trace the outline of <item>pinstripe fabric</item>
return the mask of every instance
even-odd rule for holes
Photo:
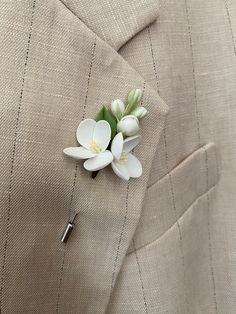
[[[96,0],[85,1],[73,0],[61,0],[71,11],[91,29],[101,38],[114,48],[116,50],[118,49],[133,36],[155,20],[158,16],[159,4],[159,0],[141,0],[138,1],[132,0],[127,1],[123,0],[118,1],[114,0],[100,0],[98,5]]]
[[[235,112],[236,60],[235,55],[236,7],[233,1],[197,1],[189,0],[177,1],[160,1],[159,19],[153,25],[139,34],[118,52],[160,93],[170,107],[170,111],[153,165],[143,209],[136,231],[117,281],[109,306],[109,313],[148,313],[167,313],[234,313],[236,308],[235,299],[235,261],[233,239],[235,239],[235,197],[233,191],[235,187]],[[141,279],[143,285],[137,285]],[[137,51],[134,58],[132,51]],[[217,146],[210,143],[215,142]]]
[[[235,225],[235,156],[236,114],[235,110],[236,64],[235,42],[236,34],[236,6],[233,0],[171,0],[109,1],[45,0],[21,0],[0,2],[1,89],[0,142],[0,239],[0,314],[56,313],[111,314],[155,314],[159,313],[182,314],[235,313],[236,306],[235,255],[236,230]],[[125,99],[133,86],[144,90],[143,105],[148,108],[148,115],[141,124],[142,140],[135,152],[145,168],[142,178],[125,183],[115,176],[110,169],[104,169],[93,181],[80,164],[62,155],[63,148],[75,145],[75,130],[82,119],[94,116],[100,106],[116,98]],[[67,220],[78,212],[74,229],[69,241],[65,245],[59,240]]]
[[[94,39],[91,51],[90,63],[89,65],[87,85],[82,113],[82,119],[84,119],[86,114],[86,110],[88,98],[89,89],[92,70],[93,65],[95,56],[96,44],[97,40],[95,34]],[[61,269],[59,277],[58,291],[57,295],[56,312],[57,313],[61,312],[60,311],[60,299],[62,286],[63,276],[64,267],[67,249],[66,251],[66,245],[65,243],[64,251],[61,264]],[[77,178],[78,162],[76,162],[73,184],[71,195],[71,200],[69,208],[69,217],[70,219],[74,216],[72,215],[77,212],[76,208],[73,208],[73,202]]]
[[[25,84],[25,80],[28,63],[29,53],[33,26],[34,16],[35,10],[36,0],[34,0],[32,4],[31,14],[30,21],[28,39],[26,49],[25,59],[21,87],[18,107],[16,116],[15,129],[13,141],[13,145],[11,157],[10,176],[9,182],[8,197],[7,211],[6,226],[5,238],[3,241],[4,245],[3,246],[2,262],[2,266],[0,286],[0,313],[2,308],[3,289],[5,278],[5,273],[7,254],[10,223],[12,207],[12,197],[13,175],[15,167],[15,158],[17,141],[19,126],[20,117],[24,90]]]
[[[127,185],[114,175],[110,169],[103,170],[94,181],[80,164],[64,156],[62,152],[64,147],[76,144],[74,134],[79,123],[83,118],[94,117],[100,106],[118,97],[125,99],[132,87],[143,88],[144,80],[121,56],[93,32],[68,8],[60,1],[29,1],[1,2],[1,49],[3,56],[1,66],[2,113],[1,118],[1,216],[0,233],[3,240],[1,247],[1,313],[104,313],[113,290],[116,279],[139,218],[152,161],[156,150],[168,108],[155,91],[145,83],[145,95],[143,100],[150,113],[142,127],[142,134],[145,139],[137,148],[136,153],[144,165],[144,173],[141,179],[132,181]],[[69,242],[65,245],[60,242],[60,236],[72,211],[77,212],[76,225]]]

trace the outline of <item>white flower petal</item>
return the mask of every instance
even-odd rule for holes
[[[104,168],[112,162],[113,158],[113,156],[110,151],[107,150],[97,155],[96,157],[89,159],[88,160],[84,162],[84,168],[89,171],[96,171]]]
[[[101,120],[97,122],[95,126],[93,136],[93,140],[101,147],[102,151],[105,151],[109,144],[111,137],[111,129],[110,125],[107,121],[103,120]]]
[[[90,151],[83,147],[70,147],[63,150],[64,154],[66,154],[66,155],[76,159],[86,159],[91,158],[96,156],[97,154]]]
[[[111,165],[114,172],[117,176],[127,181],[130,177],[127,169],[125,165],[120,164],[117,162],[113,161]]]
[[[128,156],[128,160],[126,164],[126,167],[130,177],[136,178],[141,176],[142,174],[142,166],[140,162],[134,155],[130,154]]]
[[[138,135],[130,137],[129,137],[124,140],[123,149],[126,153],[129,153],[132,149],[136,147],[140,141],[140,138],[142,138]]]
[[[77,129],[76,135],[78,143],[80,144],[86,148],[89,149],[90,144],[93,139],[93,135],[95,126],[96,125],[96,121],[92,119],[86,119],[82,121]]]
[[[114,138],[111,145],[111,151],[115,159],[119,160],[121,156],[123,148],[123,142],[124,142],[122,133],[121,132],[117,134]]]

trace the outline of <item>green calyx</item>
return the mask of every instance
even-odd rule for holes
[[[104,106],[103,106],[99,112],[97,114],[95,118],[95,121],[105,120],[110,124],[111,130],[111,139],[113,139],[116,134],[117,130],[117,121],[116,119],[108,109]]]

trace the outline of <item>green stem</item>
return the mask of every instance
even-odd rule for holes
[[[95,171],[93,171],[91,175],[91,178],[94,179],[95,179],[99,172],[99,170]]]

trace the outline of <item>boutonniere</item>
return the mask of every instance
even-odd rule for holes
[[[125,180],[140,177],[142,173],[142,166],[139,160],[132,154],[132,150],[137,146],[140,140],[139,129],[139,120],[143,118],[147,113],[147,110],[140,105],[143,92],[139,89],[134,89],[129,93],[127,105],[126,105],[119,99],[113,101],[109,107],[103,106],[94,119],[86,119],[81,122],[77,128],[76,135],[77,140],[80,145],[79,147],[70,147],[63,150],[64,153],[69,156],[76,159],[87,159],[84,163],[84,168],[92,173],[92,177],[96,177],[97,172],[111,164],[111,167],[116,175]]]

